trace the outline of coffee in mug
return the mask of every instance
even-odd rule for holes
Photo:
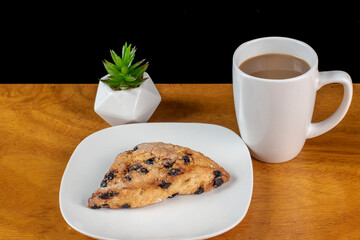
[[[283,54],[272,53],[253,57],[249,59],[242,63],[239,67],[242,71],[250,75],[261,78],[270,79],[286,79],[296,77],[305,73],[310,69],[310,65],[305,61],[301,59],[291,55]]]

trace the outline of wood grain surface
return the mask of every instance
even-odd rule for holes
[[[0,90],[0,239],[90,239],[68,226],[61,214],[59,207],[59,188],[63,172],[72,153],[78,144],[87,136],[96,131],[109,127],[93,110],[97,84],[28,84],[2,84]],[[316,138],[307,140],[302,152],[294,160],[280,164],[268,164],[253,160],[254,186],[252,200],[248,213],[241,223],[226,233],[213,238],[221,240],[242,239],[360,239],[360,84],[354,84],[354,95],[350,110],[341,123],[329,132]],[[163,100],[149,122],[198,122],[218,124],[239,133],[235,116],[231,84],[157,84]],[[338,85],[328,85],[319,90],[314,113],[313,120],[320,121],[331,115],[340,103],[342,95],[342,87]]]

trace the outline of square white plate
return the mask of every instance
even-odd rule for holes
[[[98,131],[84,139],[77,147],[73,153],[64,172],[60,188],[59,199],[61,213],[68,224],[77,231],[94,238],[103,239],[152,239],[157,240],[202,239],[212,237],[225,232],[236,226],[244,217],[249,207],[251,199],[253,186],[253,174],[251,158],[248,150],[245,144],[239,136],[229,129],[217,125],[197,123],[139,123],[112,127]],[[144,142],[157,142],[159,141],[184,146],[201,152],[212,159],[227,170],[231,176],[230,181],[217,188],[199,195],[180,195],[146,207],[130,209],[91,209],[86,207],[88,199],[97,188],[118,153],[131,149],[138,144]]]

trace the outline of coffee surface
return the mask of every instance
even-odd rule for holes
[[[310,69],[310,65],[305,61],[299,58],[295,57],[291,55],[283,54],[275,54],[267,54],[256,56],[245,61],[239,66],[240,70],[252,76],[267,79],[286,79],[296,77],[302,75]]]

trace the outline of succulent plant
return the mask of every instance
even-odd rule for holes
[[[110,76],[106,78],[100,80],[109,86],[114,90],[124,90],[138,87],[147,79],[143,77],[144,72],[147,70],[149,63],[142,64],[144,60],[139,61],[132,65],[135,55],[136,49],[134,46],[131,50],[131,44],[128,46],[126,42],[122,48],[122,57],[118,56],[113,50],[109,50],[114,64],[106,60],[103,61],[105,68]]]

